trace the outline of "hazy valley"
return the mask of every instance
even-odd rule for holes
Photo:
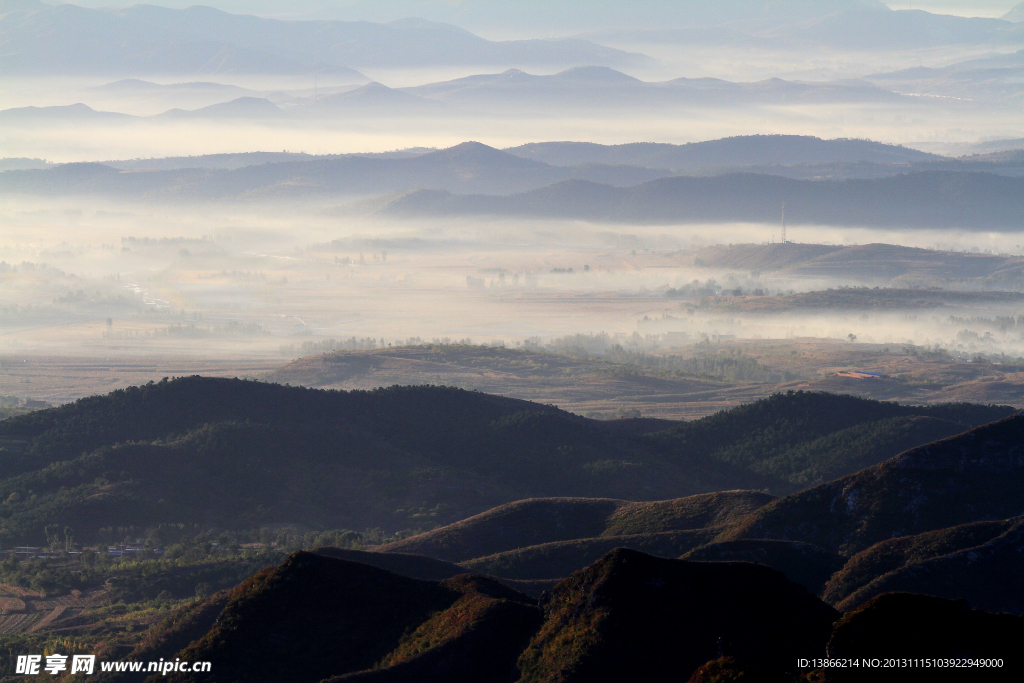
[[[765,0],[598,2],[220,0],[111,7],[100,1],[0,0],[0,650],[0,681],[77,679],[72,657],[94,656],[98,681],[482,683],[756,680],[777,683],[919,679],[1019,680],[1024,598],[1021,588],[1024,356],[1024,6],[1012,1]]]

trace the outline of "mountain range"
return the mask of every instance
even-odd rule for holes
[[[440,387],[396,387],[369,392],[325,392],[258,382],[192,377],[154,383],[0,421],[0,530],[6,544],[30,542],[55,528],[84,541],[104,529],[268,528],[282,522],[322,529],[331,524],[422,523],[429,529],[372,549],[324,547],[293,553],[217,594],[197,586],[197,595],[147,624],[145,635],[125,645],[101,640],[103,657],[124,661],[213,661],[218,681],[478,681],[797,680],[816,665],[800,665],[801,655],[861,656],[887,645],[909,656],[1005,658],[988,680],[1016,680],[1021,667],[1006,656],[1024,634],[1022,451],[1023,414],[1012,408],[961,404],[920,408],[833,395],[790,392],[691,422],[587,420],[546,406]],[[116,595],[170,594],[174,575],[193,581],[222,565],[220,583],[255,562],[248,554],[243,561],[221,560],[206,568],[160,560],[138,561],[103,585]],[[112,670],[99,680],[126,683],[144,676]],[[792,485],[781,498],[757,489],[785,481]],[[167,680],[197,681],[210,675],[176,670]],[[78,621],[51,619],[78,637]],[[360,536],[338,530],[336,540]]]
[[[521,579],[561,576],[584,568],[616,545],[659,555],[703,562],[738,561],[768,565],[844,611],[855,610],[888,591],[915,592],[952,599],[968,598],[974,607],[1017,614],[1024,613],[1024,593],[1016,589],[1013,577],[1020,569],[1024,524],[1019,514],[1024,507],[1016,485],[1021,475],[1017,444],[1023,418],[1019,414],[953,437],[907,451],[894,458],[829,483],[773,500],[751,491],[729,491],[676,500],[644,503],[598,500],[544,499],[514,502],[446,527],[383,546],[381,552],[411,553],[456,562],[468,570]]]
[[[472,112],[544,111],[587,112],[597,108],[610,111],[633,110],[664,110],[756,106],[859,103],[863,104],[898,103],[913,107],[920,103],[867,80],[815,82],[789,81],[777,78],[747,83],[710,78],[681,78],[660,82],[643,81],[616,70],[600,66],[579,66],[548,75],[536,75],[517,69],[401,88],[390,88],[350,69],[333,77],[334,87],[297,96],[282,92],[263,92],[206,82],[159,85],[138,79],[125,79],[78,93],[86,101],[96,100],[137,109],[141,106],[149,108],[163,102],[202,103],[191,115],[203,119],[213,106],[234,103],[233,118],[262,118],[265,109],[278,108],[294,121],[327,120],[374,113],[397,117],[416,115],[452,116]],[[23,107],[0,112],[0,117],[27,125],[40,117],[62,114],[70,121],[97,116],[85,110],[85,103],[76,103],[78,111],[62,107]]]
[[[682,171],[734,167],[811,165],[866,162],[882,164],[904,164],[944,158],[936,155],[901,146],[856,139],[823,140],[812,136],[780,135],[752,135],[678,145],[659,143],[637,143],[610,145],[582,142],[554,142],[532,143],[506,149],[508,153],[554,165],[567,166],[582,164],[616,164]]]
[[[992,55],[968,60],[941,67],[925,67],[921,66],[889,72],[866,75],[865,80],[887,89],[902,93],[928,97],[949,102],[956,101],[985,101],[1017,106],[1024,98],[1024,51],[1019,50],[1012,53]]]
[[[466,143],[452,148],[415,155],[344,155],[310,158],[232,168],[228,158],[222,162],[230,168],[195,168],[204,165],[187,163],[185,168],[137,173],[101,164],[67,164],[43,171],[9,171],[0,177],[0,192],[95,194],[132,199],[178,200],[183,198],[212,199],[320,196],[362,196],[403,191],[418,187],[441,187],[460,191],[505,193],[537,188],[569,178],[630,185],[669,175],[666,171],[638,167],[589,165],[574,167],[559,167],[519,157],[476,143]]]
[[[507,196],[481,195],[457,195],[446,191],[417,190],[371,207],[379,215],[394,217],[449,217],[487,215],[635,223],[688,223],[727,222],[780,223],[784,204],[786,220],[789,224],[919,228],[946,228],[1016,230],[1024,207],[1024,179],[992,174],[950,171],[924,171],[873,179],[833,180],[797,180],[766,174],[732,173],[711,177],[668,177],[629,187],[617,187],[581,180],[565,181],[551,186]]]
[[[679,78],[662,82],[646,82],[605,66],[580,66],[551,75],[535,75],[516,69],[494,74],[483,74],[402,89],[407,93],[460,107],[487,110],[513,108],[557,107],[561,110],[586,110],[594,107],[623,109],[643,107],[725,107],[746,104],[794,104],[859,102],[864,103],[893,103],[903,100],[899,95],[866,81],[800,82],[774,78],[754,83],[738,83],[712,78]]]
[[[1017,413],[935,442],[921,445],[833,481],[777,499],[758,491],[723,491],[677,499],[643,502],[587,498],[524,499],[367,552],[330,548],[295,553],[225,591],[183,607],[155,625],[124,659],[160,657],[220,662],[219,681],[295,679],[345,681],[508,681],[734,680],[793,681],[816,665],[797,663],[803,650],[850,658],[888,646],[912,657],[957,655],[1005,660],[986,680],[1015,680],[1021,667],[1005,658],[1024,633],[1024,594],[1019,590],[1024,504],[1020,491],[1022,414]],[[793,411],[794,402],[847,409],[807,412],[808,426],[824,413],[831,421],[851,418],[849,398],[789,395],[710,418],[693,437],[703,444],[713,423],[727,439],[763,420],[778,436],[793,432],[773,418]],[[254,665],[258,652],[278,652],[271,665]],[[864,680],[842,672],[821,680]],[[199,680],[186,673],[172,673],[171,681]],[[879,411],[884,404],[860,403],[858,408]],[[110,682],[136,679],[116,674]],[[546,572],[547,581],[528,580]]]
[[[720,21],[680,22],[670,26],[597,30],[584,36],[610,44],[688,44],[755,46],[765,48],[794,47],[857,51],[862,50],[908,50],[956,45],[1012,45],[1021,43],[1022,29],[1018,22],[1020,7],[999,19],[947,15],[912,9],[891,9],[881,3],[835,2],[824,3],[766,3],[743,13],[730,3],[723,3],[722,13],[732,12]]]
[[[204,6],[174,9],[146,5],[94,9],[72,5],[50,5],[34,0],[5,0],[0,5],[0,68],[12,75],[68,73],[128,76],[151,74],[308,74],[342,68],[490,64],[521,66],[529,64],[604,65],[650,64],[651,59],[597,43],[711,42],[724,45],[740,41],[771,46],[800,46],[855,50],[886,48],[911,49],[960,44],[1001,45],[1019,43],[1024,35],[1012,12],[1002,19],[965,18],[919,11],[894,11],[874,0],[833,0],[821,3],[734,0],[715,4],[650,2],[628,13],[610,2],[583,10],[570,3],[564,8],[518,6],[513,10],[495,2],[462,3],[457,7],[411,2],[384,8],[355,3],[336,12],[356,20],[282,20],[230,13]],[[620,29],[558,39],[489,41],[446,22],[454,21],[493,30],[511,25],[530,26],[551,34],[553,23],[563,27],[562,35],[614,26]],[[399,7],[407,7],[408,14],[398,15]],[[433,17],[435,22],[409,17]],[[375,16],[380,24],[364,20]],[[237,10],[252,11],[245,4]]]
[[[351,209],[391,215],[452,215],[493,214],[651,221],[732,220],[777,221],[783,201],[790,204],[790,221],[883,224],[906,220],[911,223],[960,221],[971,227],[1001,225],[1017,212],[1016,175],[1024,175],[1024,155],[1006,153],[952,160],[897,146],[857,140],[828,140],[798,136],[747,136],[685,145],[644,143],[612,146],[565,142],[537,143],[502,151],[477,143],[466,143],[444,150],[414,149],[381,154],[313,155],[290,153],[253,153],[56,165],[14,160],[0,178],[0,192],[34,194],[91,194],[136,200],[225,199],[311,196],[346,197],[403,193]],[[221,115],[230,116],[235,105],[215,105]],[[797,180],[820,177],[841,179],[865,177],[872,180]],[[187,113],[168,113],[167,118],[189,117]],[[48,109],[50,116],[60,116],[64,110]],[[712,177],[671,177],[681,173]],[[265,116],[278,117],[275,109],[267,109]]]
[[[454,389],[417,387],[348,392],[313,390],[264,383],[194,377],[137,387],[0,422],[0,447],[6,453],[0,473],[0,536],[6,544],[33,540],[47,524],[71,525],[83,541],[107,526],[204,523],[229,528],[258,528],[266,524],[291,523],[316,528],[416,527],[451,522],[511,500],[541,496],[580,496],[648,500],[727,489],[754,488],[787,492],[876,463],[902,450],[1007,415],[1012,409],[964,404],[915,408],[823,394],[786,394],[684,425],[659,420],[636,431],[623,423],[589,420],[547,406]],[[617,534],[634,533],[623,525]]]
[[[209,7],[196,6],[181,10],[145,5],[116,8],[91,9],[69,4],[49,5],[41,2],[5,0],[0,6],[0,67],[6,75],[116,75],[122,77],[151,74],[246,74],[289,75],[333,72],[340,68],[489,64],[596,64],[619,65],[645,63],[649,58],[601,46],[581,39],[490,41],[451,25],[415,19],[378,23],[362,21],[285,21],[226,13]]]

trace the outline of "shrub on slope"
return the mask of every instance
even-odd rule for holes
[[[1006,520],[975,522],[918,534],[885,540],[875,544],[851,557],[842,568],[830,578],[821,598],[830,604],[835,605],[860,588],[870,583],[881,576],[905,566],[981,545],[1003,534],[1013,526],[1017,520]]]
[[[795,667],[794,652],[822,652],[838,613],[777,572],[767,568],[745,563],[706,563],[656,558],[630,550],[618,549],[557,585],[548,605],[546,622],[519,660],[522,682],[547,681],[598,683],[628,681],[686,680],[699,666],[723,653],[762,666],[787,672]]]
[[[1024,413],[971,430],[964,434],[908,451],[890,460],[840,479],[771,502],[723,535],[722,540],[753,538],[802,540],[849,556],[885,539],[951,527],[968,522],[1003,519],[1024,513]]]
[[[1024,583],[1020,580],[1024,572],[1024,521],[1018,520],[1010,529],[1001,535],[980,545],[905,565],[880,576],[843,599],[836,606],[844,611],[852,609],[874,596],[889,592],[909,592],[954,599],[965,599],[973,606],[988,611],[1024,615]]]
[[[543,544],[605,536],[634,535],[653,532],[690,530],[737,521],[773,498],[767,494],[751,491],[725,491],[711,494],[701,494],[673,500],[641,503],[607,499],[559,498],[529,499],[503,505],[460,522],[383,546],[381,551],[416,553],[454,562],[459,562]]]
[[[675,557],[712,539],[719,533],[719,528],[698,529],[617,536],[603,536],[542,544],[495,554],[463,562],[464,566],[471,570],[499,577],[524,580],[565,577],[592,564],[615,548],[626,548],[659,557]]]
[[[818,392],[789,392],[721,412],[648,437],[666,451],[737,466],[779,482],[772,488],[773,492],[788,493],[841,476],[878,463],[907,449],[961,433],[973,427],[1003,418],[1015,412],[1011,407],[950,404],[930,407],[910,406]]]

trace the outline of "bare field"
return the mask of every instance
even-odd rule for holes
[[[248,378],[257,378],[279,366],[281,360],[210,359],[183,357],[132,357],[114,356],[101,358],[68,356],[4,355],[0,357],[0,394],[55,404],[60,404],[91,395],[108,393],[117,389],[157,381],[165,377],[197,375]]]
[[[1024,406],[1024,368],[963,361],[909,347],[798,339],[754,342],[726,342],[709,348],[691,347],[661,350],[650,357],[690,358],[710,354],[725,358],[746,357],[774,372],[801,378],[782,382],[731,381],[723,378],[691,376],[630,364],[532,351],[456,346],[430,346],[334,353],[301,359],[265,376],[269,380],[307,386],[344,389],[364,389],[395,384],[444,384],[554,405],[578,414],[604,418],[635,415],[668,419],[692,419],[788,390],[825,391],[914,404],[931,404],[958,401]],[[886,376],[865,378],[841,375],[838,373],[874,373]]]

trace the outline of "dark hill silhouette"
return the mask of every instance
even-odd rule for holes
[[[384,525],[392,531],[446,525],[514,500],[559,496],[618,499],[580,503],[596,509],[561,527],[553,517],[531,537],[505,538],[513,529],[450,556],[409,549],[443,559],[467,559],[550,541],[697,528],[732,523],[770,498],[763,494],[715,494],[678,502],[667,498],[741,488],[799,490],[798,480],[833,471],[845,473],[895,455],[902,448],[925,443],[1008,414],[1008,408],[959,405],[916,408],[846,397],[799,393],[769,399],[659,433],[637,434],[542,405],[455,389],[424,386],[348,392],[313,390],[246,381],[192,377],[127,389],[0,422],[0,435],[22,443],[0,462],[0,497],[18,496],[0,510],[4,544],[38,541],[46,524],[70,525],[84,542],[102,527],[189,523],[247,530],[274,523],[300,524],[316,529],[361,529]]]
[[[503,505],[460,522],[384,546],[380,550],[387,552],[409,552],[457,562],[540,544],[596,537],[698,529],[724,525],[735,522],[772,500],[771,496],[753,491],[729,491],[694,496],[677,500],[642,503],[606,499],[558,498],[523,500]]]
[[[532,602],[510,591],[502,592],[492,583],[481,577],[462,576],[445,583],[464,593],[448,610],[435,615],[410,634],[372,670],[330,678],[331,682],[350,681],[388,683],[506,683],[513,674],[515,660],[541,622],[541,616]]]
[[[184,607],[155,625],[129,656],[217,662],[216,680],[225,683],[286,680],[366,681],[376,683],[501,683],[505,681],[575,681],[672,680],[715,681],[727,680],[790,681],[809,672],[799,669],[798,658],[827,652],[829,657],[1003,657],[1005,664],[985,680],[1014,680],[1021,666],[1009,657],[1024,632],[1022,617],[971,610],[966,602],[902,593],[880,594],[844,616],[774,569],[747,562],[693,561],[656,558],[633,550],[617,549],[557,584],[539,602],[486,577],[466,573],[438,581],[413,579],[357,562],[299,551],[241,583],[238,587]],[[777,559],[794,550],[789,562],[799,561],[797,544],[779,544],[771,554]],[[850,680],[837,670],[812,673],[814,680]],[[198,681],[211,674],[171,674],[169,681]],[[741,551],[741,544],[706,548],[709,553]],[[131,676],[104,676],[101,680],[127,682]]]
[[[302,552],[291,555],[279,566],[257,574],[235,589],[210,632],[181,651],[179,656],[219,662],[218,681],[318,680],[371,668],[383,659],[393,667],[415,661],[423,639],[442,654],[430,669],[455,656],[451,646],[469,635],[478,646],[487,641],[505,650],[504,656],[489,648],[472,660],[475,669],[498,668],[506,677],[520,648],[541,620],[531,599],[483,577],[456,577],[439,583],[405,578],[367,565]],[[268,652],[276,653],[272,663],[262,661]],[[169,676],[169,680],[193,680],[187,676]],[[455,650],[470,650],[467,642]]]
[[[971,609],[967,602],[901,593],[890,593],[875,598],[859,608],[846,614],[836,625],[827,647],[827,656],[834,658],[863,658],[867,652],[892,652],[894,656],[909,659],[946,658],[951,652],[964,659],[1003,659],[1003,667],[986,669],[982,674],[979,669],[964,669],[947,675],[952,680],[1018,681],[1023,668],[1020,661],[1006,654],[1015,651],[1024,634],[1024,618],[1005,614],[994,614]],[[863,669],[835,669],[830,672],[828,680],[841,682],[865,680]],[[905,670],[896,672],[881,680],[918,680],[919,672]]]
[[[782,573],[790,580],[801,585],[813,594],[820,595],[830,577],[845,564],[845,558],[819,547],[799,542],[766,540],[740,540],[722,543],[714,543],[690,550],[679,558],[692,561],[747,562],[764,565]]]
[[[796,672],[792,652],[822,652],[838,613],[774,570],[746,563],[708,563],[654,558],[631,550],[616,550],[585,570],[574,574],[556,587],[547,610],[547,620],[518,661],[523,681],[559,680],[568,683],[578,682],[686,680],[697,668],[723,651],[758,666]]]
[[[880,577],[903,567],[982,545],[1006,533],[1018,520],[1006,520],[973,522],[944,529],[880,541],[850,558],[842,568],[831,577],[822,596],[827,603],[836,605],[856,591]]]
[[[584,163],[620,164],[677,170],[685,170],[762,165],[820,164],[830,162],[855,162],[864,161],[901,164],[939,158],[935,155],[901,146],[856,139],[825,140],[810,136],[784,135],[751,135],[678,145],[659,143],[634,143],[615,145],[603,145],[585,142],[554,142],[532,143],[507,149],[509,153],[551,164],[569,166]]]
[[[1024,470],[1023,449],[1024,415],[1018,414],[954,437],[909,450],[896,457],[848,476],[769,503],[725,535],[724,540],[757,538],[806,541],[851,556],[884,539],[951,527],[970,522],[1004,519],[1024,513],[1024,490],[1021,486]]]
[[[787,392],[687,423],[648,437],[670,451],[699,457],[703,461],[722,461],[788,481],[788,486],[776,487],[774,491],[788,491],[823,482],[880,462],[907,449],[948,437],[1014,413],[1014,408],[963,404],[929,407],[914,407],[817,392]]]
[[[772,175],[737,173],[711,177],[673,177],[654,180],[632,187],[620,188],[574,179],[511,196],[463,195],[423,190],[397,198],[378,210],[381,215],[397,217],[444,217],[487,215],[620,222],[659,223],[728,222],[779,223],[782,203],[786,203],[788,224],[851,225],[879,227],[957,227],[967,229],[1015,229],[1024,206],[1024,179],[985,173],[926,171],[883,178],[830,181],[797,180]]]
[[[538,581],[555,577],[565,577],[588,566],[616,548],[624,548],[641,552],[657,557],[674,558],[709,542],[722,532],[723,526],[679,531],[652,532],[626,535],[614,535],[544,543],[502,552],[461,562],[469,570],[499,577],[503,580]]]
[[[902,566],[880,576],[851,594],[836,605],[840,609],[847,611],[880,594],[891,592],[908,592],[954,599],[965,599],[973,606],[988,611],[1024,615],[1024,590],[1019,579],[1024,568],[1024,523],[1018,518],[1013,526],[1001,535],[978,545]]]
[[[476,573],[487,573],[504,585],[535,598],[539,598],[542,592],[554,586],[555,580],[515,576],[511,574],[496,575],[477,568],[459,565],[420,555],[392,552],[387,553],[331,547],[320,547],[311,551],[317,554],[338,559],[365,564],[392,572],[398,575],[416,579],[438,581],[465,574]],[[551,575],[558,579],[569,574],[584,563],[560,574]]]
[[[398,575],[421,580],[441,581],[462,574],[472,573],[472,571],[456,564],[439,560],[421,555],[400,553],[380,553],[331,547],[322,547],[311,551],[317,554],[338,559],[365,564],[389,571]]]

